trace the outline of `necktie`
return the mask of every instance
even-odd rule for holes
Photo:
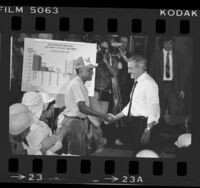
[[[169,52],[167,53],[166,62],[166,78],[169,78],[170,76],[170,63],[169,56]]]
[[[127,117],[129,118],[130,116],[130,112],[132,104],[132,100],[134,91],[137,83],[137,81],[135,81],[133,85],[132,91],[131,95],[129,108]]]

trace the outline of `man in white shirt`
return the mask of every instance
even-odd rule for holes
[[[131,57],[128,61],[128,71],[131,75],[131,78],[135,80],[130,96],[130,100],[123,110],[115,116],[115,121],[125,116],[129,119],[129,125],[132,136],[131,140],[133,147],[133,152],[135,153],[141,148],[142,144],[146,144],[149,143],[151,129],[159,122],[160,114],[159,96],[158,91],[158,87],[156,83],[150,75],[146,72],[147,64],[147,60],[143,57],[138,55]]]

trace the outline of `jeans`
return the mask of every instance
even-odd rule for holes
[[[103,137],[103,134],[102,129],[99,125],[98,127],[91,124],[93,131],[92,129],[93,133],[93,138],[92,136],[93,141],[95,144],[96,148],[98,148],[102,147],[107,143],[107,139]]]
[[[68,153],[69,153],[73,155],[80,155],[82,156],[86,154],[86,132],[87,124],[86,120],[81,120],[74,118],[70,118],[66,117],[63,121],[62,123],[62,127],[57,130],[56,135],[59,136],[62,141],[63,147],[62,146],[62,150],[65,154]]]

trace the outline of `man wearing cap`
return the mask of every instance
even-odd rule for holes
[[[61,114],[65,116],[62,122],[62,126],[57,131],[57,135],[60,135],[61,139],[65,136],[67,140],[68,151],[64,151],[76,155],[86,155],[86,134],[88,123],[87,115],[96,116],[94,117],[102,118],[104,121],[111,122],[115,119],[108,115],[98,112],[94,110],[89,107],[89,100],[88,91],[85,85],[85,81],[91,81],[93,74],[93,70],[96,66],[91,63],[90,59],[86,59],[80,56],[75,62],[75,67],[77,75],[71,80],[67,87],[65,95],[65,110]]]
[[[26,151],[25,146],[26,144],[28,148],[28,146],[26,138],[30,131],[30,127],[32,124],[34,120],[33,121],[33,117],[27,106],[24,105],[20,103],[18,103],[11,105],[9,108],[9,135],[11,147],[11,153],[16,155],[27,154],[27,149]]]
[[[49,142],[49,138],[45,138],[40,142],[41,147],[33,152],[33,145],[30,141],[29,133],[33,136],[35,135],[36,142],[40,141],[40,135],[36,135],[41,133],[37,132],[36,134],[31,133],[31,126],[37,125],[38,122],[36,122],[34,116],[31,111],[30,111],[26,105],[19,103],[17,103],[12,105],[9,108],[9,131],[10,135],[11,153],[14,154],[21,155],[21,154],[25,155],[29,154],[36,155],[40,155],[44,153],[54,145],[54,142]]]
[[[115,116],[116,120],[126,116],[128,119],[130,131],[131,136],[130,141],[132,144],[134,154],[141,148],[143,144],[149,143],[150,136],[151,130],[158,122],[160,117],[160,109],[159,102],[158,87],[156,83],[150,76],[146,71],[147,65],[147,60],[141,56],[137,55],[128,59],[128,71],[131,75],[131,77],[134,81],[133,87],[130,96],[130,100],[123,110]]]
[[[23,96],[22,100],[22,104],[26,105],[33,115],[34,121],[30,128],[30,131],[26,139],[28,143],[29,147],[27,148],[28,152],[29,155],[46,154],[46,153],[58,140],[59,139],[55,137],[57,136],[52,135],[52,131],[51,130],[45,122],[39,120],[43,110],[43,102],[42,97],[38,92],[30,91],[31,92],[26,92]],[[42,146],[46,145],[45,148]]]

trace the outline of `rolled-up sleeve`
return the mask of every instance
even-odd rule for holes
[[[152,121],[156,122],[156,125],[159,121],[160,115],[160,110],[159,97],[159,93],[157,84],[154,82],[147,82],[146,87],[145,93],[146,95],[147,110],[147,114],[148,118],[147,122],[148,124],[154,122]]]

